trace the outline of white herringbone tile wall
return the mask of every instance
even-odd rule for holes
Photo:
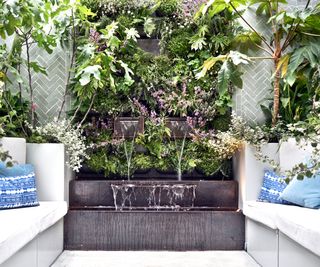
[[[34,92],[34,99],[36,106],[36,113],[40,122],[51,121],[59,112],[62,102],[66,84],[68,72],[70,64],[68,49],[63,49],[59,47],[54,50],[52,54],[50,54],[34,45],[31,47],[31,61],[36,61],[47,70],[47,76],[40,73],[33,73],[32,77]],[[70,107],[70,97],[68,96],[64,111]],[[22,68],[22,74],[26,75],[26,68]],[[25,89],[25,94],[28,95],[28,94]]]

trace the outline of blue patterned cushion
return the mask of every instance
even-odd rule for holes
[[[11,168],[6,168],[5,165],[0,164],[0,209],[5,209],[23,207],[38,206],[39,204],[37,197],[37,193],[35,179],[35,174],[32,165],[27,164],[23,165],[16,165]]]
[[[280,195],[286,187],[288,185],[284,182],[285,177],[277,175],[275,172],[266,170],[263,178],[263,182],[258,201],[268,202],[272,203],[287,204],[287,202],[283,200],[280,199]]]

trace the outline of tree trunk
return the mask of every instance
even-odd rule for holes
[[[30,102],[31,124],[32,128],[36,127],[35,126],[35,109],[34,98],[32,82],[31,63],[30,55],[30,51],[29,36],[26,35],[25,38],[26,49],[27,59],[27,66],[28,80],[29,86]]]
[[[274,101],[273,106],[272,123],[272,127],[274,127],[277,123],[279,115],[280,103],[280,69],[278,69],[278,64],[279,60],[277,57],[275,60],[275,67],[276,71],[275,76],[273,89],[274,93],[273,99]]]

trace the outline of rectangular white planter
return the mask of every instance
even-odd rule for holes
[[[279,150],[281,171],[284,171],[292,169],[296,164],[303,163],[307,163],[308,159],[311,156],[313,149],[310,143],[306,141],[303,141],[300,145],[296,142],[295,138],[290,138],[286,141],[281,142],[281,145]]]
[[[233,158],[233,163],[234,177],[239,183],[239,208],[243,209],[243,202],[250,200],[257,200],[261,187],[263,179],[264,171],[266,169],[270,169],[270,166],[255,158],[255,147],[246,144]],[[268,156],[276,162],[279,163],[279,143],[270,143],[263,146],[262,149],[263,154]]]
[[[27,143],[27,163],[33,164],[35,168],[36,180],[37,183],[38,197],[40,201],[68,201],[68,194],[69,182],[72,178],[72,173],[66,165],[66,158],[65,149],[63,144],[49,143],[40,144],[32,143]]]
[[[26,161],[26,140],[23,138],[8,137],[4,137],[0,139],[0,142],[5,150],[9,152],[9,154],[12,158],[12,160],[17,162],[20,164],[24,164]]]

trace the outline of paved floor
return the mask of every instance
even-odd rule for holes
[[[153,252],[135,251],[125,252],[119,251],[115,252],[99,251],[64,251],[62,254],[52,266],[53,267],[257,267],[259,266],[248,254],[243,251],[216,251],[194,252]]]

